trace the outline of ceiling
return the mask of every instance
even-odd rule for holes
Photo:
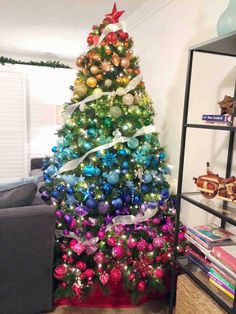
[[[0,0],[0,55],[15,56],[41,56],[51,60],[58,59],[68,60],[73,59],[82,52],[86,47],[86,38],[91,29],[92,25],[101,23],[105,14],[111,12],[114,1],[108,0],[12,0]],[[118,10],[125,10],[121,20],[127,20],[146,1],[143,0],[116,0]]]

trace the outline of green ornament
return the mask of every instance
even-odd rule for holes
[[[148,143],[144,143],[142,146],[142,150],[145,152],[149,152],[151,149],[151,145]]]
[[[111,127],[112,125],[112,119],[109,117],[105,117],[104,120],[104,125],[107,127]]]
[[[120,107],[116,106],[114,106],[110,108],[110,114],[112,117],[117,118],[121,116],[122,115],[122,111]]]

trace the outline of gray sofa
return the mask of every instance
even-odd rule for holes
[[[53,271],[54,241],[54,228],[55,224],[54,217],[54,208],[44,204],[43,202],[38,202],[38,205],[22,206],[18,207],[0,208],[0,314],[24,314],[43,313],[52,309]],[[23,188],[27,189],[27,185]]]

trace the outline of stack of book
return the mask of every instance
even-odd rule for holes
[[[190,244],[187,250],[187,255],[188,259],[202,270],[209,278],[209,282],[223,292],[232,299],[234,298],[235,285],[236,281],[236,243],[232,239],[235,235],[214,224],[207,224],[209,225],[204,225],[188,228],[186,237]]]

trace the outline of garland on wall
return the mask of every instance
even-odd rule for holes
[[[6,63],[15,64],[30,65],[37,66],[41,66],[55,68],[65,68],[72,69],[69,66],[59,62],[60,61],[45,61],[47,62],[42,61],[36,62],[38,61],[31,61],[27,62],[25,61],[15,60],[11,58],[3,57],[5,56],[0,56],[0,63],[1,65],[5,65]]]

